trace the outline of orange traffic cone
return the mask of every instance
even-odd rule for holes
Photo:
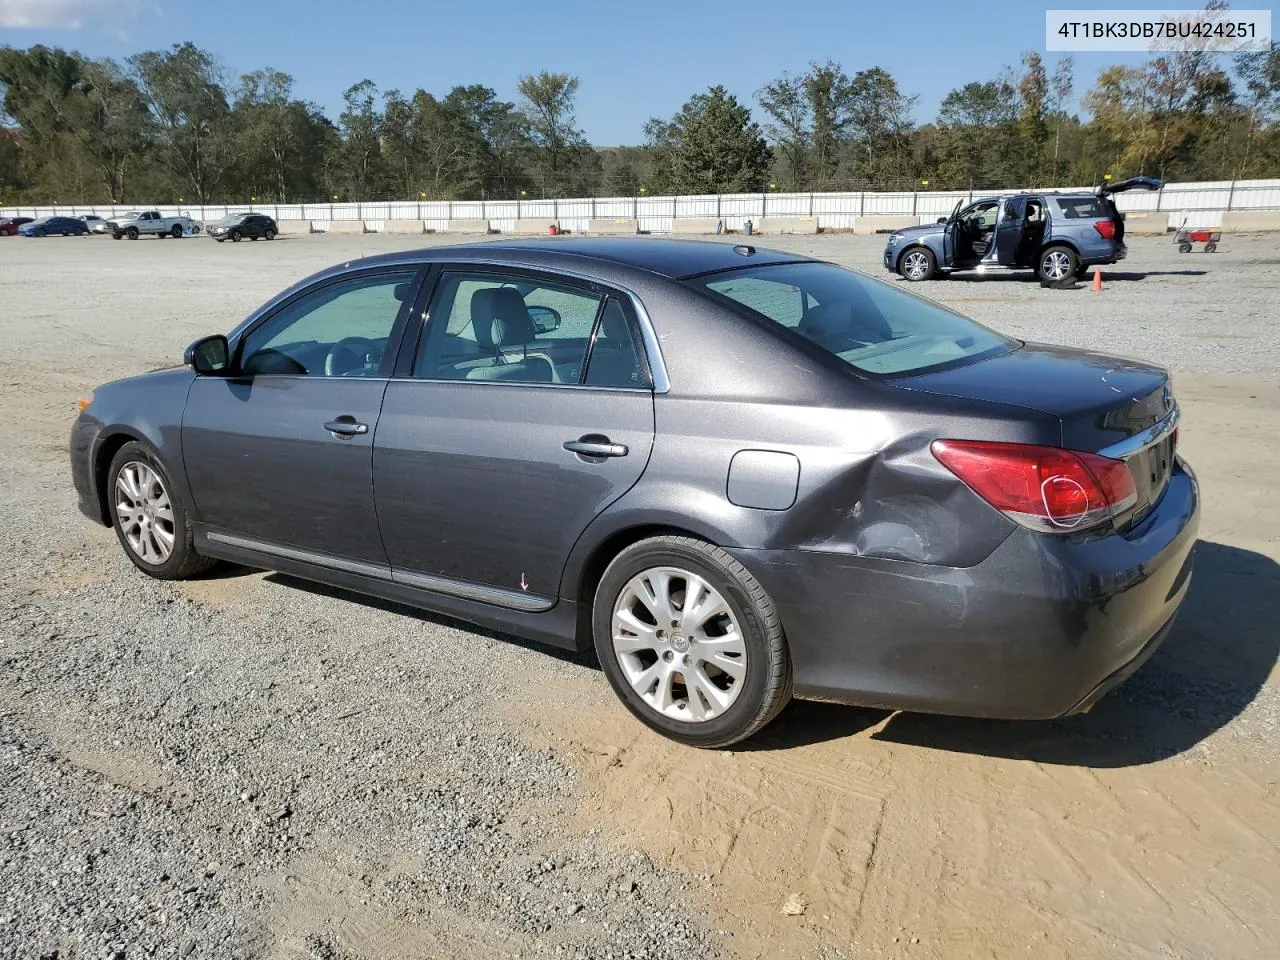
[[[1099,267],[1095,267],[1093,273],[1092,285],[1091,286],[1092,291],[1102,291],[1102,273]]]

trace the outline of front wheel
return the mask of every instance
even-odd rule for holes
[[[128,558],[143,572],[158,579],[184,579],[209,568],[218,562],[195,553],[187,510],[179,498],[163,466],[148,446],[133,440],[120,448],[112,459],[107,475],[110,486],[107,492],[113,526]]]
[[[1043,287],[1063,287],[1075,281],[1076,272],[1079,268],[1079,260],[1075,252],[1068,247],[1058,245],[1049,247],[1041,253],[1038,262],[1037,271]]]
[[[904,278],[911,282],[925,281],[930,279],[936,274],[936,259],[932,251],[923,247],[916,247],[908,250],[903,254],[899,263],[899,271]]]
[[[235,231],[230,234],[231,241],[236,242],[240,242],[242,238],[242,234],[237,231]]]
[[[177,239],[182,238],[183,234],[182,227],[176,224],[171,228],[170,234],[173,238]]]
[[[126,234],[130,240],[137,240],[139,237],[139,233],[138,229],[134,227],[127,228]]]
[[[792,674],[788,648],[773,600],[750,572],[724,550],[705,542],[682,536],[662,536],[641,541],[623,550],[608,566],[596,590],[593,606],[593,640],[603,670],[613,690],[639,720],[665,736],[693,747],[723,748],[751,736],[770,722],[791,698]]]

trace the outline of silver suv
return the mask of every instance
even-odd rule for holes
[[[1066,286],[1083,277],[1091,265],[1114,263],[1125,258],[1124,219],[1112,199],[1113,194],[1132,189],[1159,190],[1163,182],[1152,178],[1138,177],[1115,184],[1108,184],[1094,193],[1031,193],[979,199],[962,208],[959,201],[950,217],[940,217],[936,223],[898,230],[890,235],[883,254],[884,267],[910,281],[923,281],[952,271],[974,269],[981,272],[1026,269],[1036,269],[1043,286]]]

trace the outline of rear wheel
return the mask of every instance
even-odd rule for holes
[[[267,241],[271,241],[275,239],[276,233],[274,229],[268,228],[265,232],[264,237]]]
[[[936,272],[936,259],[929,249],[922,247],[914,247],[904,252],[899,262],[899,271],[906,280],[913,282],[926,281],[933,277]]]
[[[771,721],[790,699],[792,678],[788,648],[773,601],[751,573],[724,550],[702,541],[682,536],[661,536],[642,541],[623,550],[607,567],[593,600],[593,636],[601,666],[615,693],[639,720],[663,735],[694,747],[722,748],[753,735]]]
[[[1079,263],[1076,253],[1068,247],[1057,245],[1046,249],[1040,254],[1037,270],[1043,287],[1063,287],[1075,281]]]
[[[128,557],[140,570],[157,579],[183,579],[212,567],[218,561],[196,554],[186,507],[179,498],[164,467],[148,446],[135,440],[124,445],[113,457],[107,473],[107,493],[113,527]]]

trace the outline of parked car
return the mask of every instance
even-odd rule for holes
[[[88,229],[83,222],[73,217],[50,216],[33,220],[20,226],[17,231],[24,237],[70,236],[81,236],[88,235]]]
[[[237,242],[245,238],[255,240],[259,238],[273,240],[278,234],[278,228],[274,219],[264,214],[256,213],[235,213],[224,217],[208,227],[208,234],[220,243],[228,239]]]
[[[163,239],[167,237],[180,238],[197,234],[201,231],[201,225],[187,216],[163,217],[157,210],[141,212],[131,212],[119,217],[113,217],[108,222],[113,238],[118,240],[125,236],[134,241],[142,235],[153,235]]]
[[[153,578],[187,578],[221,558],[423,607],[557,647],[595,649],[611,687],[640,720],[669,737],[704,748],[731,744],[760,730],[792,696],[994,718],[1052,718],[1085,710],[1139,667],[1167,634],[1187,588],[1199,516],[1197,482],[1176,452],[1178,413],[1167,373],[1158,366],[1008,338],[902,288],[799,255],[709,242],[574,238],[435,248],[348,261],[280,293],[228,334],[203,337],[186,350],[186,365],[110,383],[85,400],[71,436],[71,469],[82,512],[115,530],[130,561]],[[479,649],[458,654],[475,670]]]
[[[104,218],[94,215],[83,215],[78,218],[86,225],[91,233],[96,234],[105,234],[111,232],[108,223]]]
[[[19,227],[25,224],[32,222],[33,218],[17,216],[0,219],[0,236],[14,236],[18,234]]]
[[[1110,264],[1125,258],[1124,219],[1112,200],[1113,194],[1133,189],[1158,190],[1163,182],[1147,177],[1138,177],[1105,186],[1094,193],[1028,193],[1015,196],[982,198],[962,207],[959,201],[951,216],[939,218],[936,223],[896,230],[889,237],[882,257],[885,268],[911,281],[923,281],[955,271],[974,269],[983,272],[1035,269],[1043,286],[1066,286],[1083,277],[1091,266]]]

